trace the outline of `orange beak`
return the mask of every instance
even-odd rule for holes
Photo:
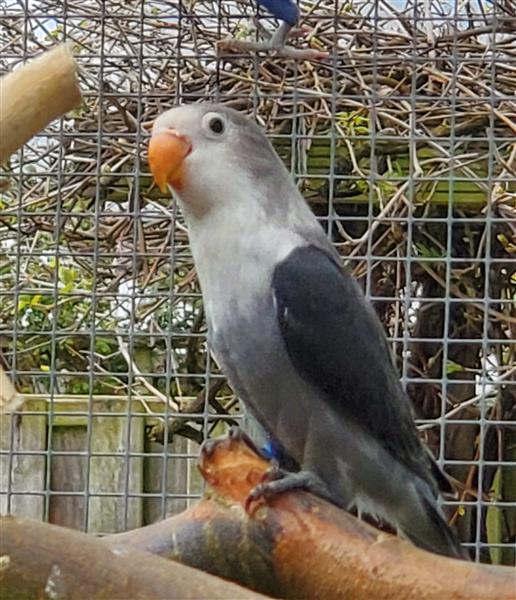
[[[190,140],[172,129],[161,132],[152,136],[149,144],[148,155],[149,165],[156,184],[162,192],[166,192],[168,184],[176,189],[180,189],[182,185],[184,160],[190,153],[192,148]]]

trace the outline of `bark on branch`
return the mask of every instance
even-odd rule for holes
[[[305,492],[285,493],[254,509],[252,516],[247,515],[244,506],[250,490],[262,480],[268,465],[244,440],[232,437],[212,442],[209,451],[202,454],[200,468],[209,486],[206,496],[197,506],[177,516],[141,529],[105,538],[105,543],[134,547],[158,554],[233,580],[264,593],[289,598],[360,600],[391,598],[407,600],[452,598],[456,600],[489,599],[514,599],[514,572],[511,568],[489,566],[451,559],[425,552],[396,537],[382,533],[352,516]]]
[[[46,53],[20,68],[4,76],[0,81],[0,164],[53,120],[61,116],[79,104],[81,100],[81,96],[77,80],[77,66],[67,45],[62,45]]]
[[[179,600],[218,599],[232,600],[239,598],[250,600],[266,600],[264,596],[189,567],[128,547],[105,546],[101,539],[69,529],[10,516],[0,518],[0,595],[3,600],[31,600],[37,598],[50,598],[64,600],[111,600],[120,598],[150,600],[175,599]]]

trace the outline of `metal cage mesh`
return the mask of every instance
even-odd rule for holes
[[[300,5],[310,34],[294,44],[328,50],[327,60],[293,62],[277,56],[217,55],[216,42],[226,37],[254,38],[250,17],[258,12],[254,4],[236,1],[5,1],[0,3],[1,67],[6,72],[59,41],[70,41],[80,65],[84,104],[26,144],[6,165],[0,199],[0,358],[28,401],[22,411],[0,422],[0,508],[20,514],[104,534],[143,525],[183,509],[203,488],[195,467],[200,441],[244,415],[207,349],[202,305],[184,223],[172,200],[152,186],[145,157],[149,127],[156,114],[174,104],[208,99],[228,103],[258,119],[380,315],[388,333],[423,436],[446,471],[458,481],[458,499],[446,501],[449,514],[476,560],[514,565],[516,545],[516,389],[514,385],[514,252],[516,172],[515,10],[510,1],[377,0],[373,1],[303,0]],[[260,19],[269,28],[275,23],[261,12]]]

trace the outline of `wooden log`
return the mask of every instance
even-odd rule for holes
[[[82,99],[77,80],[77,66],[68,45],[62,45],[45,53],[28,64],[4,76],[0,81],[0,164],[7,160],[7,158],[52,121],[78,105]]]
[[[263,600],[265,597],[200,571],[130,548],[109,548],[97,538],[73,530],[34,521],[8,516],[0,518],[0,583],[2,600],[27,600],[35,598],[58,598],[74,600],[89,600],[123,598],[153,600],[163,599],[172,600],[224,599]]]
[[[514,600],[514,570],[507,567],[496,567],[448,558],[423,551],[396,537],[380,532],[349,514],[307,493],[299,491],[282,494],[253,509],[251,516],[244,509],[250,490],[262,480],[268,465],[244,440],[231,437],[211,444],[201,458],[200,468],[209,486],[206,497],[196,506],[182,514],[138,530],[104,538],[104,543],[134,547],[155,553],[239,582],[263,593],[297,599],[356,600],[397,598],[404,600],[453,598],[457,600]]]

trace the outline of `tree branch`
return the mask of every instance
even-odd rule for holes
[[[472,563],[448,558],[423,551],[396,537],[381,532],[343,511],[307,493],[299,491],[282,494],[253,509],[253,515],[249,517],[244,508],[250,490],[262,480],[269,465],[254,450],[247,442],[234,436],[209,443],[201,458],[200,469],[209,486],[204,499],[195,507],[177,516],[141,529],[104,538],[105,544],[137,548],[161,555],[233,580],[264,593],[289,598],[315,598],[357,600],[374,598],[433,599],[508,599],[514,597],[514,574],[512,569]]]
[[[2,600],[22,600],[36,598],[60,598],[70,600],[89,600],[123,598],[152,600],[223,599],[265,600],[265,597],[192,568],[128,547],[106,546],[101,539],[68,529],[35,521],[8,516],[0,517],[0,583]]]
[[[217,50],[221,55],[229,52],[238,53],[246,53],[261,52],[272,53],[275,57],[298,60],[320,60],[328,58],[329,53],[309,48],[305,49],[301,49],[286,45],[279,49],[271,49],[267,42],[263,42],[243,41],[231,38],[222,40],[217,43]]]
[[[90,599],[121,597],[156,599],[220,598],[257,599],[262,596],[178,563],[184,563],[277,597],[297,599],[356,600],[398,598],[405,600],[453,598],[457,600],[509,600],[514,598],[514,573],[512,568],[477,564],[448,558],[423,551],[393,536],[382,533],[345,512],[305,492],[289,492],[252,506],[250,515],[244,509],[250,490],[262,480],[269,465],[246,439],[234,434],[227,438],[207,442],[201,457],[200,469],[208,485],[204,499],[196,506],[180,515],[140,529],[99,539],[59,527],[5,516],[0,522],[0,580],[5,600],[47,596]]]

